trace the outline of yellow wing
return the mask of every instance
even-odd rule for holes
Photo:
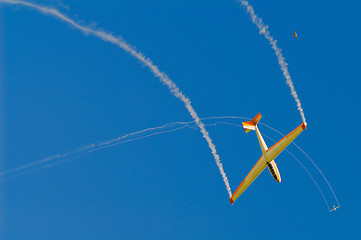
[[[233,204],[233,203],[250,185],[258,176],[267,166],[267,164],[265,160],[263,154],[262,156],[257,162],[250,172],[248,174],[246,177],[239,186],[230,199],[231,204]]]

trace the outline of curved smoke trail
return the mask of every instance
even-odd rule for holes
[[[288,70],[287,63],[281,52],[282,51],[277,45],[277,40],[274,39],[271,35],[269,30],[268,29],[269,26],[264,24],[261,18],[256,15],[253,8],[249,3],[248,1],[244,0],[238,0],[238,1],[242,6],[246,8],[247,13],[251,16],[252,22],[256,25],[259,30],[259,34],[263,35],[269,42],[277,57],[279,65],[280,65],[281,69],[286,80],[286,84],[290,87],[291,93],[295,100],[297,104],[297,107],[299,111],[303,121],[304,122],[306,123],[305,115],[302,107],[301,106],[301,102],[295,89],[294,84],[291,78],[290,74]]]
[[[229,196],[231,197],[231,191],[229,183],[218,154],[216,148],[211,139],[204,125],[198,116],[191,104],[191,102],[181,91],[176,85],[165,73],[160,71],[158,67],[148,58],[145,57],[144,54],[137,50],[132,46],[125,41],[120,37],[115,37],[111,34],[104,31],[98,30],[91,27],[84,26],[83,24],[78,23],[55,9],[20,0],[0,0],[0,3],[4,3],[16,5],[20,5],[32,8],[44,14],[53,16],[65,22],[79,30],[83,33],[92,35],[103,40],[104,41],[109,42],[121,48],[127,52],[132,56],[137,59],[147,67],[163,84],[167,86],[171,93],[177,98],[183,102],[186,108],[192,117],[202,133],[208,144],[224,182]]]
[[[83,155],[92,153],[93,152],[110,148],[121,144],[135,141],[158,135],[177,131],[186,128],[186,127],[194,129],[193,125],[196,121],[192,121],[188,122],[173,122],[165,124],[161,126],[149,128],[124,135],[110,140],[95,144],[91,144],[63,154],[58,154],[11,169],[1,172],[0,173],[0,181],[11,179],[22,175],[27,174],[64,163],[64,162],[71,161]],[[289,150],[285,149],[302,167],[310,177],[317,188],[326,204],[327,208],[331,211],[329,201],[325,195],[318,182],[305,165],[292,154]],[[301,152],[301,153],[307,157],[320,174],[328,186],[338,206],[341,206],[334,191],[329,182],[321,170],[307,154],[304,150],[299,147],[296,143],[292,142]],[[208,120],[229,119],[234,119],[251,120],[248,118],[233,116],[223,116],[219,117],[213,117],[201,118],[202,121]],[[244,127],[241,125],[224,121],[216,121],[218,122],[206,124],[207,127],[214,126],[221,124],[242,128]],[[259,123],[284,137],[285,135],[273,128],[263,123]],[[276,141],[263,133],[263,136],[276,143]]]

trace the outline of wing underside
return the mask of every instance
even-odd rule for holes
[[[234,193],[230,199],[231,203],[232,204],[250,185],[259,175],[267,166],[267,164],[265,160],[263,154],[262,156],[255,165],[242,182]]]

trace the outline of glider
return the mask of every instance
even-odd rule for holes
[[[242,182],[237,189],[230,198],[230,201],[232,205],[236,200],[250,185],[267,166],[270,172],[277,182],[281,182],[281,178],[276,164],[274,160],[296,137],[306,128],[307,124],[304,122],[290,133],[284,137],[270,148],[268,148],[257,126],[262,116],[259,112],[251,121],[244,122],[242,123],[246,133],[252,130],[255,130],[260,144],[261,149],[263,154],[255,165]]]
[[[294,33],[292,36],[293,38],[294,36],[297,40],[297,34],[295,30]]]
[[[331,209],[330,212],[338,210],[336,209],[340,207],[341,206],[338,206],[336,207],[334,204],[332,211]]]

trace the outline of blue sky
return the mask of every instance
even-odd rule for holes
[[[359,64],[361,60],[361,34],[358,30],[360,2],[354,1],[275,1],[250,1],[256,12],[264,21],[282,49],[305,112],[308,128],[295,141],[317,163],[330,182],[341,204],[337,212],[329,213],[320,193],[301,166],[285,152],[276,159],[283,181],[279,185],[266,170],[238,200],[231,206],[220,174],[205,140],[197,129],[191,128],[155,136],[82,155],[53,166],[44,166],[0,179],[1,239],[254,239],[357,238],[360,212],[358,205],[361,199],[358,186],[360,164],[358,150],[360,130]],[[61,21],[28,8],[0,4],[0,10],[1,138],[1,172],[53,156],[116,138],[128,133],[177,121],[193,121],[186,109],[150,71],[122,49],[89,35],[85,35]],[[264,116],[261,121],[287,134],[302,122],[273,51],[244,10],[234,1],[207,0],[185,1],[176,0],[62,1],[32,1],[54,7],[71,18],[122,37],[148,57],[171,78],[191,101],[200,117],[227,116],[253,117],[259,112]],[[239,128],[221,124],[207,127],[234,191],[261,155],[255,133],[246,134]],[[307,158],[293,146],[290,151],[303,163],[309,166]],[[281,136],[262,126],[261,132],[276,140]],[[319,176],[315,175],[331,204],[333,199]],[[290,37],[294,29],[299,33],[298,41]],[[242,120],[232,120],[239,125]],[[266,138],[269,147],[273,143]]]

